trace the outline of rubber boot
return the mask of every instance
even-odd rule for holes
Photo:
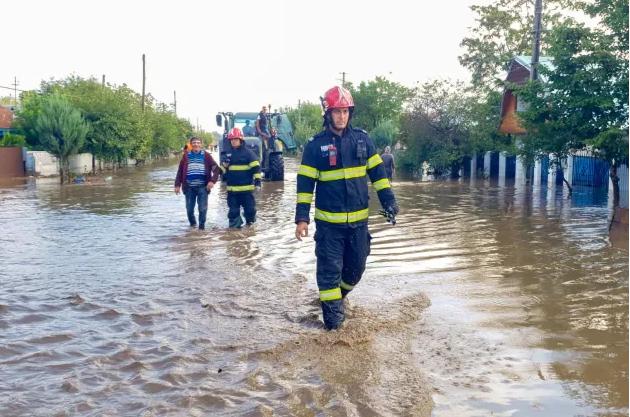
[[[333,330],[337,329],[341,326],[345,319],[343,304],[343,302],[340,298],[339,300],[327,301],[322,301],[321,305],[323,316],[324,325],[327,330]]]

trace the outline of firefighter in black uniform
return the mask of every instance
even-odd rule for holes
[[[256,219],[256,204],[253,192],[255,189],[260,190],[261,184],[260,163],[254,152],[244,146],[244,138],[240,128],[232,128],[228,134],[228,139],[232,148],[225,154],[220,167],[223,173],[227,186],[227,195],[229,227],[240,228],[243,224],[243,220],[241,216],[241,207],[243,207],[246,225],[250,225],[254,223]]]
[[[398,212],[398,207],[381,159],[372,141],[365,131],[353,128],[349,123],[355,107],[350,92],[344,88],[336,86],[327,91],[323,99],[325,129],[307,142],[297,177],[296,229],[295,234],[298,241],[308,235],[309,213],[315,187],[315,212],[316,232],[314,237],[317,262],[317,282],[325,327],[330,330],[338,328],[344,320],[343,300],[361,279],[370,250],[371,237],[368,231],[368,191],[367,176],[371,181],[386,215],[392,220]]]

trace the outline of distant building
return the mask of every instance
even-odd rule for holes
[[[501,119],[499,127],[500,132],[506,134],[522,134],[526,133],[525,129],[520,125],[517,115],[518,112],[523,111],[527,109],[527,103],[518,99],[513,89],[507,87],[504,91],[501,108]],[[526,84],[530,77],[531,69],[531,56],[515,56],[511,61],[506,79],[506,83],[516,84],[520,86]],[[553,70],[554,66],[551,57],[540,57],[539,61],[539,65],[547,68]],[[540,74],[540,81],[545,81],[544,75]]]
[[[4,137],[4,135],[12,130],[12,124],[14,116],[13,107],[6,107],[0,105],[0,138]]]

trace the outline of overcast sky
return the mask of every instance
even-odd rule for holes
[[[382,75],[409,86],[435,78],[468,79],[470,74],[458,63],[457,57],[462,51],[459,44],[475,21],[469,6],[482,2],[478,0],[445,0],[430,2],[391,0],[386,1],[286,0],[205,2],[188,0],[162,1],[17,0],[4,2],[0,8],[2,35],[2,62],[0,66],[0,86],[11,86],[16,76],[19,89],[37,89],[42,80],[66,78],[69,74],[100,79],[104,73],[107,82],[117,84],[125,83],[138,92],[142,89],[142,53],[147,55],[147,90],[159,101],[171,104],[176,90],[178,115],[189,119],[207,130],[217,130],[213,117],[217,111],[258,111],[263,104],[271,103],[272,107],[295,106],[298,100],[316,102],[326,89],[340,82],[341,72],[347,72],[346,79],[356,83]],[[7,96],[13,91],[0,88],[0,95]]]

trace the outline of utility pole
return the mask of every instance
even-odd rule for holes
[[[174,105],[173,103],[174,110],[174,114],[177,115],[177,105],[176,92],[174,89]]]
[[[104,73],[102,76],[102,87],[106,86],[105,85],[105,81],[106,77]]]
[[[344,72],[339,73],[342,75],[342,87],[346,88],[345,87],[345,82],[346,74],[348,73]]]
[[[14,77],[14,81],[13,85],[14,89],[14,103],[16,107],[18,103],[17,94],[17,87],[19,84],[17,81],[17,77]]]
[[[534,37],[531,64],[530,80],[534,81],[538,79],[538,71],[540,51],[541,26],[542,14],[542,0],[536,0],[535,7],[534,24],[533,33]]]
[[[142,95],[141,108],[144,113],[145,101],[145,83],[146,79],[145,60],[145,54],[142,54]]]

